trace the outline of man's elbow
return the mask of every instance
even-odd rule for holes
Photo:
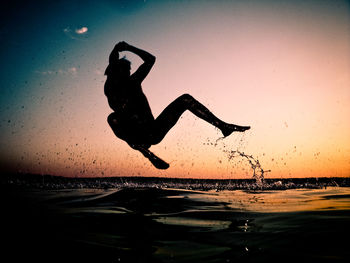
[[[155,65],[156,57],[152,55],[151,55],[149,59],[149,63],[153,65],[154,63]]]

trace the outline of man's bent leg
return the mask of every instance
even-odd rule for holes
[[[115,135],[119,138],[123,140],[126,140],[126,136],[125,135],[120,127],[118,120],[117,114],[114,112],[108,116],[107,121],[109,124],[109,125],[113,131]]]
[[[233,124],[229,124],[224,122],[218,118],[212,113],[202,104],[195,99],[189,94],[185,94],[179,97],[163,110],[163,112],[156,118],[155,123],[153,138],[153,142],[155,142],[151,144],[156,144],[160,142],[171,128],[175,125],[180,117],[184,111],[189,110],[195,115],[211,124],[220,129],[225,137],[229,135],[234,131],[238,131],[242,132],[251,128],[248,126],[240,126]]]

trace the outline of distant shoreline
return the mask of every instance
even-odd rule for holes
[[[302,188],[310,188],[343,187],[350,187],[350,177],[338,177],[284,178],[264,179],[263,182],[258,182],[254,179],[201,179],[179,178],[153,177],[95,177],[97,178],[84,177],[76,178],[50,175],[30,174],[4,174],[0,175],[1,187],[16,187],[34,189],[45,189],[49,190],[70,189],[99,189],[122,188],[173,188],[193,190],[214,190],[218,191],[223,190],[278,190]]]

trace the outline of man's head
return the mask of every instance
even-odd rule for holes
[[[106,67],[105,75],[112,75],[123,78],[125,77],[129,77],[131,73],[130,74],[131,66],[131,62],[124,57],[123,58],[115,60],[114,62],[109,64],[107,68]]]
[[[119,59],[115,68],[117,72],[116,72],[119,76],[124,77],[129,77],[130,75],[131,66],[131,62],[124,57],[120,59]]]

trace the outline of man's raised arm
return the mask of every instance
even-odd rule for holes
[[[119,44],[119,50],[122,51],[128,51],[133,53],[139,56],[144,62],[136,71],[132,76],[132,78],[138,81],[142,82],[146,76],[147,76],[154,64],[156,59],[155,56],[154,56],[146,51],[143,50],[128,44],[125,42],[120,42],[116,45],[118,46]]]
[[[137,55],[146,63],[151,64],[153,65],[155,61],[156,57],[146,51],[143,50],[129,44],[125,42],[120,42],[115,46],[118,46],[120,51],[128,51],[133,53]]]
[[[119,44],[120,43],[116,44],[109,57],[109,63],[111,64],[115,63],[119,60],[119,56],[120,46],[118,46]]]

